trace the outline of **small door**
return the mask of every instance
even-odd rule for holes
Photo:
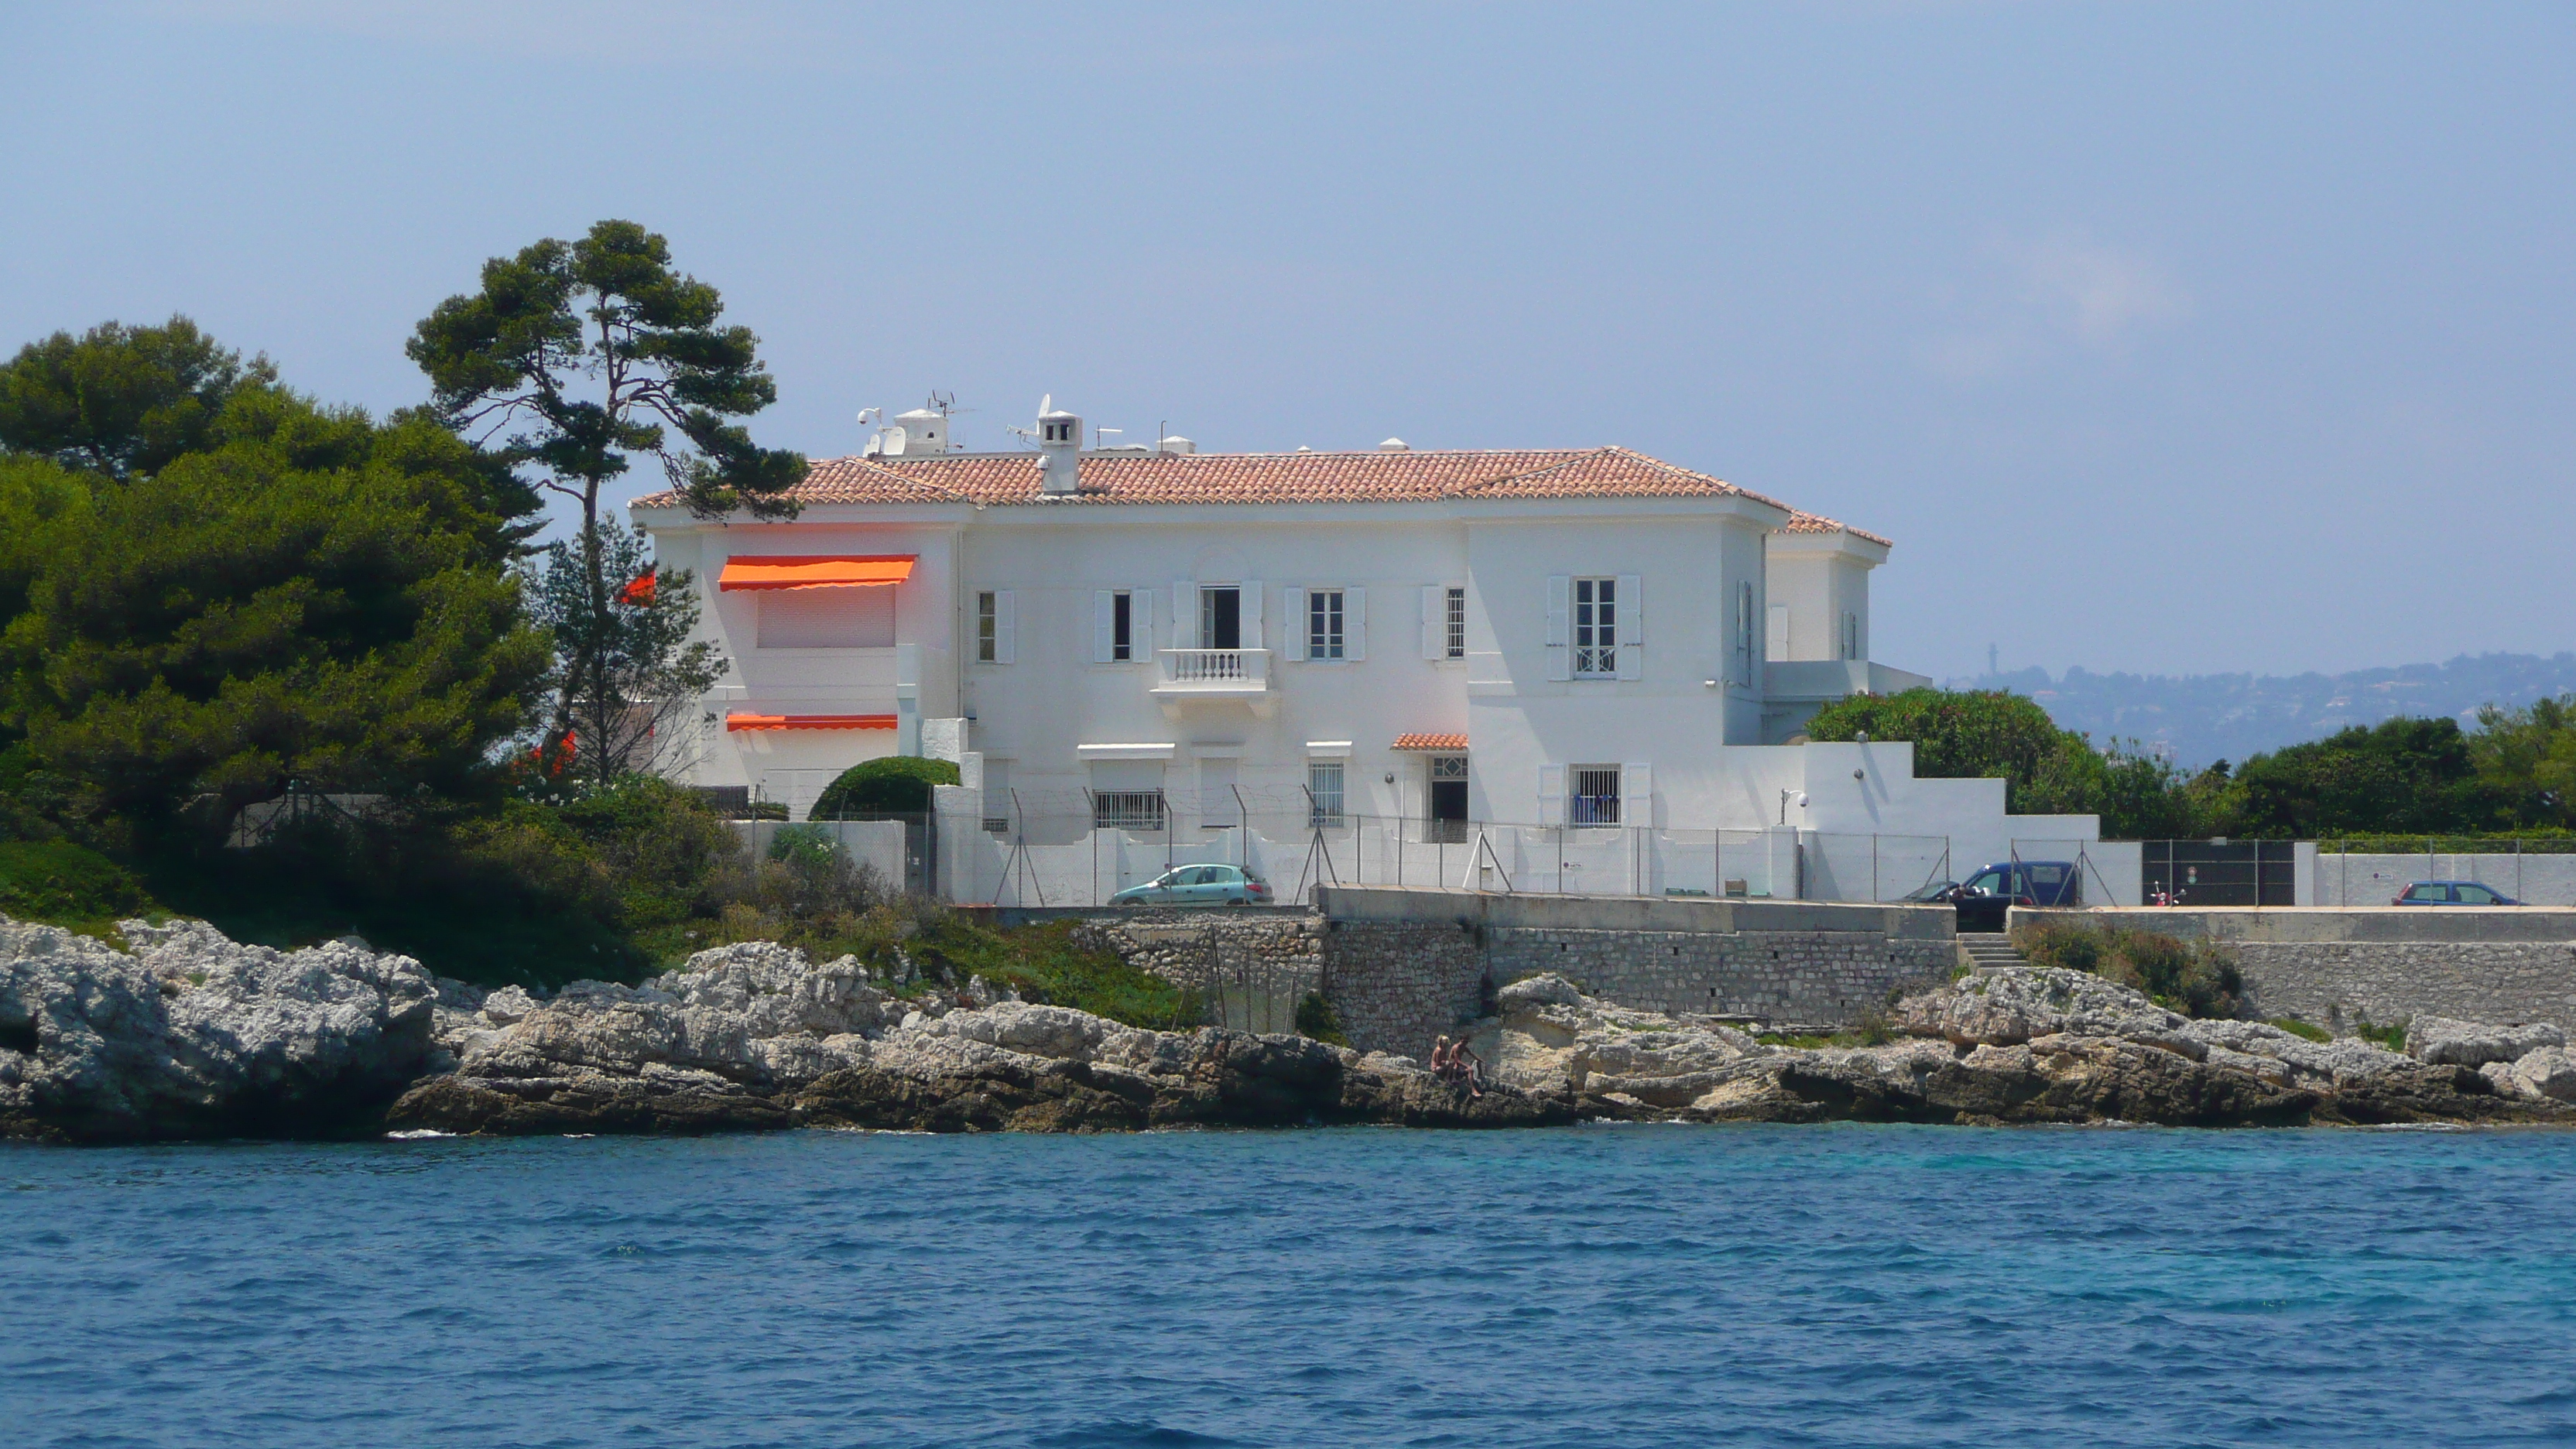
[[[1435,840],[1462,840],[1468,815],[1468,785],[1467,758],[1463,756],[1432,756],[1428,763],[1428,816]]]

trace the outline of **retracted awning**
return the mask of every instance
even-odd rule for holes
[[[915,555],[823,556],[754,555],[729,557],[720,573],[720,591],[760,591],[842,587],[870,587],[894,585],[907,579],[916,561]]]
[[[777,715],[734,712],[726,716],[726,728],[729,732],[783,730],[894,730],[898,724],[895,714],[841,714]]]

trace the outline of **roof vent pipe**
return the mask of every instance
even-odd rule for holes
[[[1399,438],[1391,437],[1382,441],[1378,446],[1378,450],[1382,453],[1397,453],[1410,451],[1409,445]]]

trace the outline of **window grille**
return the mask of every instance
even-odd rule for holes
[[[1336,828],[1344,824],[1346,770],[1344,763],[1339,761],[1310,761],[1308,788],[1311,799],[1310,827]]]
[[[1461,755],[1441,755],[1431,757],[1429,770],[1430,778],[1437,780],[1465,780],[1468,776],[1468,757]]]
[[[996,662],[998,657],[998,604],[996,592],[980,590],[976,595],[976,657],[979,662]]]
[[[1310,660],[1337,660],[1345,657],[1344,594],[1341,590],[1309,590],[1307,595],[1308,609],[1308,644],[1307,655]]]
[[[1155,832],[1165,829],[1165,808],[1163,791],[1158,790],[1116,791],[1094,792],[1093,799],[1095,829]]]
[[[1602,766],[1576,766],[1571,769],[1572,788],[1568,806],[1568,824],[1579,827],[1614,827],[1620,824],[1620,801],[1621,767],[1614,765]]]
[[[1574,581],[1574,649],[1573,672],[1576,676],[1615,677],[1618,671],[1616,581],[1612,578],[1579,578]]]
[[[1450,587],[1445,590],[1444,653],[1448,659],[1463,659],[1466,653],[1466,592],[1464,588]]]

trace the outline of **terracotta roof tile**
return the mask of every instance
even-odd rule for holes
[[[882,460],[854,457],[817,461],[792,496],[808,504],[952,501],[991,506],[1041,504],[1250,504],[1432,501],[1455,498],[1522,498],[1735,496],[1785,506],[1714,478],[1619,447],[1589,449],[1083,456],[1079,464],[1080,489],[1073,495],[1048,499],[1039,491],[1040,461],[1036,452]],[[637,507],[665,507],[679,501],[671,493],[637,499]]]
[[[1398,751],[1464,752],[1469,748],[1467,735],[1463,733],[1407,733],[1398,736],[1391,748]]]
[[[1893,547],[1892,541],[1880,536],[1842,523],[1833,519],[1800,511],[1793,511],[1791,519],[1784,527],[1783,532],[1809,534],[1846,533],[1886,547]]]

